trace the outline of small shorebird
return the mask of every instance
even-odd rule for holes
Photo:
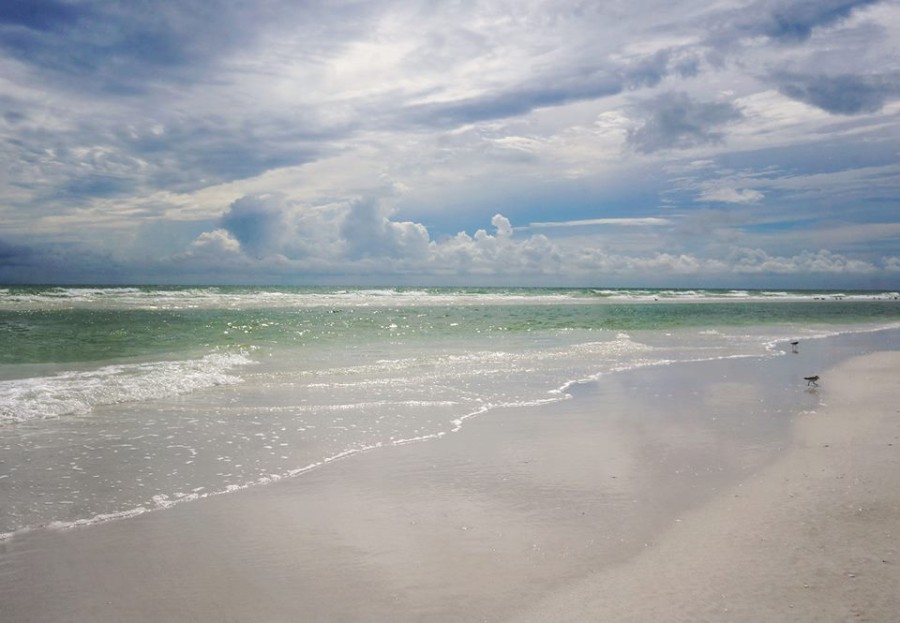
[[[803,379],[808,381],[808,386],[818,386],[817,381],[821,378],[817,375],[814,376],[804,377],[805,378]]]
[[[799,341],[794,340],[796,341],[791,341],[790,344],[792,348],[792,352],[797,353],[798,351],[798,347]]]

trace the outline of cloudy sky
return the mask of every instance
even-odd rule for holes
[[[296,0],[3,0],[0,14],[0,282],[443,284],[898,288],[900,282],[900,2],[895,0]]]

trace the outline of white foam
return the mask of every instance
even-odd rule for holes
[[[252,363],[251,359],[240,353],[214,353],[198,359],[131,364],[111,365],[88,371],[69,371],[49,376],[0,381],[0,422],[17,422],[69,415],[80,415],[88,413],[96,406],[156,399],[178,395],[218,385],[233,384],[240,381],[239,377],[228,372],[235,367]]]
[[[343,307],[378,307],[399,305],[406,307],[444,305],[534,304],[620,302],[691,301],[763,300],[767,301],[834,300],[891,300],[900,298],[900,293],[891,291],[855,292],[808,292],[786,291],[634,289],[558,290],[554,291],[489,289],[474,291],[446,289],[431,290],[383,288],[357,289],[289,289],[245,290],[213,287],[201,288],[148,288],[120,287],[98,288],[61,287],[35,290],[0,289],[0,309],[90,308],[100,306],[112,309],[163,309],[292,307],[296,308],[334,306]]]

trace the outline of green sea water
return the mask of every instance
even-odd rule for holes
[[[275,348],[408,341],[472,340],[507,334],[534,334],[543,331],[620,331],[777,325],[805,327],[900,322],[900,304],[895,293],[634,290],[462,289],[364,289],[356,290],[316,288],[255,289],[227,288],[11,288],[0,291],[0,364],[85,362],[173,355],[219,349],[264,346]]]

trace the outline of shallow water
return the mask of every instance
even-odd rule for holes
[[[459,433],[429,442],[382,448],[273,484],[81,530],[34,530],[0,542],[0,599],[13,621],[222,620],[335,620],[415,621],[510,620],[545,597],[585,589],[602,600],[604,593],[583,581],[637,559],[681,521],[697,526],[696,510],[719,497],[728,504],[793,443],[789,435],[797,413],[807,412],[806,422],[816,419],[833,383],[831,363],[858,354],[900,346],[900,331],[890,330],[802,341],[797,353],[765,357],[737,357],[655,366],[602,375],[597,381],[569,387],[574,399],[531,407],[500,408],[467,423]],[[811,368],[823,372],[822,387],[807,387],[801,377]],[[778,541],[778,535],[737,522],[756,539]],[[701,533],[699,556],[716,557]],[[659,593],[653,574],[647,585],[629,589]],[[663,583],[670,594],[682,590],[676,581]],[[675,569],[677,577],[693,577],[694,570]]]
[[[186,288],[26,289],[0,289],[0,455],[0,534],[42,525],[75,525],[124,517],[296,475],[334,459],[368,449],[439,438],[460,428],[468,418],[495,410],[566,400],[575,384],[624,370],[705,360],[725,362],[742,357],[766,358],[777,365],[791,356],[788,340],[800,337],[805,353],[820,337],[862,334],[900,325],[900,305],[891,294],[545,290],[399,290]]]

